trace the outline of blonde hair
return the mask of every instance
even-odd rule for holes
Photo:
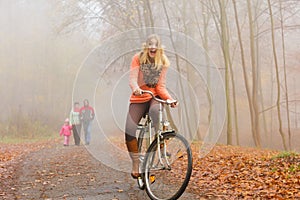
[[[167,67],[171,64],[170,63],[167,57],[164,53],[164,50],[161,44],[161,42],[159,36],[155,34],[150,34],[152,35],[149,35],[145,43],[143,43],[142,50],[139,57],[140,60],[140,64],[152,63],[151,62],[148,55],[149,44],[152,39],[155,39],[157,42],[158,43],[156,53],[154,59],[155,66],[157,70],[160,70],[161,67]]]

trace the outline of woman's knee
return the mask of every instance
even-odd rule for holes
[[[125,133],[125,141],[128,142],[132,141],[132,140],[136,139],[136,136],[131,134]]]

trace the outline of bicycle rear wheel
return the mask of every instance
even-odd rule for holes
[[[183,136],[170,132],[168,133],[164,133],[160,142],[160,151],[158,151],[158,145],[156,140],[152,143],[147,152],[144,163],[144,178],[146,189],[148,196],[152,199],[176,199],[180,197],[186,188],[190,179],[192,171],[192,154],[189,143],[187,141]]]

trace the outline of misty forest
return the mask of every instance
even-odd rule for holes
[[[193,49],[193,56],[211,60],[221,77],[225,100],[224,111],[224,121],[216,142],[226,148],[235,148],[242,147],[255,149],[246,153],[251,158],[261,154],[255,151],[288,152],[294,169],[285,171],[290,178],[285,184],[292,186],[283,192],[273,188],[264,193],[267,187],[254,192],[220,192],[225,199],[231,195],[237,198],[249,197],[254,198],[300,198],[299,178],[300,166],[299,153],[300,147],[300,67],[300,0],[247,0],[243,1],[231,0],[139,0],[40,0],[36,1],[22,0],[0,0],[0,94],[1,98],[0,115],[0,163],[2,167],[8,158],[10,150],[5,151],[6,145],[14,145],[20,143],[33,143],[52,140],[62,144],[58,132],[66,117],[68,117],[74,101],[79,101],[81,105],[86,95],[74,99],[75,84],[79,71],[93,51],[111,38],[131,30],[143,31],[148,28],[162,29],[184,35],[192,40],[206,56],[197,55],[198,50]],[[211,107],[214,103],[210,97],[211,72],[209,68],[205,69],[202,79],[189,70],[187,62],[181,61],[176,62],[176,58],[171,55],[171,68],[176,69],[180,65],[183,75],[192,85],[200,83],[195,96],[203,102],[197,107],[183,99],[179,105],[184,110],[189,105],[193,110],[183,116],[191,122],[200,115],[199,123],[191,140],[192,143],[201,143],[212,124]],[[113,75],[125,73],[130,69],[131,53],[115,62],[104,76],[108,79],[113,79]],[[200,194],[199,187],[202,192],[200,196],[209,197],[208,193],[216,195],[216,190],[205,190],[200,185],[210,180],[199,178],[203,171],[191,178],[188,192]],[[96,96],[91,104],[100,110],[95,116],[104,118],[110,106]],[[45,143],[40,143],[33,148],[29,146],[14,150],[19,154],[26,147],[32,151],[45,148]],[[5,190],[6,186],[0,185],[0,198],[9,195]],[[108,57],[117,54],[118,50],[107,50]],[[45,193],[37,198],[43,199],[55,197]],[[83,86],[90,81],[87,77],[80,80]],[[187,96],[192,99],[192,93],[178,89]],[[201,167],[195,167],[194,171],[205,170],[206,163]],[[265,164],[258,164],[248,173],[256,173],[255,168]],[[193,125],[187,124],[184,130],[188,132]],[[276,165],[272,170],[276,172],[281,168]],[[223,187],[211,181],[215,187]],[[0,169],[0,178],[5,177]],[[250,184],[244,188],[256,187]],[[125,79],[124,85],[130,90]],[[226,154],[224,149],[219,155]],[[128,101],[126,95],[122,101]],[[208,156],[206,162],[212,162]],[[200,150],[196,146],[195,153]],[[122,47],[122,41],[117,44]],[[167,82],[173,82],[170,77]],[[28,198],[21,195],[21,199]],[[141,38],[142,42],[147,38]],[[240,151],[232,149],[228,151]],[[34,195],[33,191],[28,195]],[[33,182],[38,185],[38,181]]]
[[[208,53],[222,73],[226,89],[227,111],[227,120],[225,124],[221,141],[228,144],[251,145],[288,150],[295,150],[299,141],[299,107],[298,74],[300,43],[298,39],[299,33],[299,1],[281,1],[248,1],[243,3],[234,1],[164,1],[160,2],[144,1],[63,1],[59,2],[51,1],[40,1],[36,2],[22,1],[1,1],[1,72],[1,95],[2,99],[1,114],[1,137],[13,136],[34,138],[40,134],[47,134],[58,127],[63,119],[67,116],[72,105],[72,87],[77,72],[84,59],[92,49],[110,36],[127,30],[145,27],[158,27],[169,28],[186,34],[198,42]]]

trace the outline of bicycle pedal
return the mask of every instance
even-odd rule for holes
[[[137,179],[139,189],[144,190],[145,186],[144,182],[141,176],[140,175]]]
[[[154,183],[156,178],[155,175],[151,175],[149,176],[150,184],[153,184]]]

